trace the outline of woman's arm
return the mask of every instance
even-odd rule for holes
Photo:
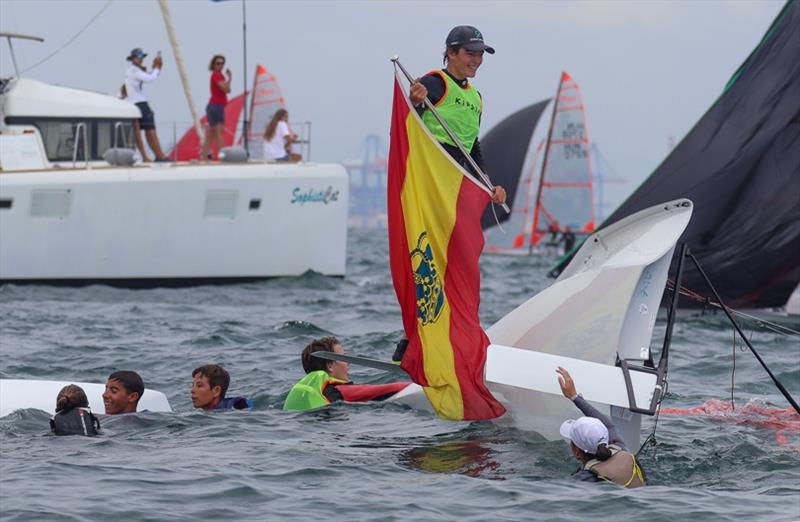
[[[563,395],[572,401],[581,411],[585,416],[595,418],[601,421],[607,427],[609,434],[609,442],[617,445],[625,449],[623,440],[610,418],[600,412],[585,400],[577,391],[573,379],[566,369],[559,367],[556,371],[559,375],[558,379]]]
[[[227,79],[218,80],[216,84],[220,90],[227,94],[231,93],[231,86],[232,74],[229,68],[226,71]]]
[[[134,78],[139,81],[147,83],[151,82],[158,78],[160,72],[160,68],[154,68],[152,72],[149,73],[145,70],[140,69],[136,68],[133,73]]]

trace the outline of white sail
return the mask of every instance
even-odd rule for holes
[[[567,72],[563,72],[559,86],[552,117],[535,206],[533,246],[551,233],[570,231],[574,233],[592,233],[595,227],[590,149],[584,106],[579,87]]]
[[[536,151],[528,157],[508,194],[513,194],[512,213],[503,226],[505,233],[497,227],[488,227],[485,232],[485,253],[528,255],[547,252],[546,246],[557,247],[561,244],[556,242],[567,229],[574,234],[589,234],[595,229],[595,219],[591,154],[584,107],[579,87],[567,72],[563,72],[554,102],[547,104],[547,109],[535,114],[536,122],[550,120],[550,126],[536,125],[528,148],[537,143]],[[495,171],[501,167],[500,161],[494,156],[507,154],[507,145],[498,147],[490,138],[501,143],[509,141],[509,133],[519,134],[523,132],[518,112],[497,125],[485,138],[484,154],[488,163],[492,160]],[[557,249],[548,250],[554,253]],[[510,168],[503,164],[502,168]]]
[[[545,141],[541,139],[532,157],[525,165],[525,174],[520,178],[512,206],[512,214],[501,230],[501,227],[493,227],[485,230],[485,245],[484,252],[494,254],[526,255],[530,254],[531,240],[533,229],[534,204],[536,191],[541,168],[541,162]]]
[[[278,109],[286,108],[285,103],[280,87],[274,74],[270,73],[264,66],[259,64],[256,68],[249,114],[248,119],[248,150],[250,159],[263,159],[263,134],[268,124]],[[243,140],[241,135],[237,142],[241,144]]]

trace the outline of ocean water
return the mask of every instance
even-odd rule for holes
[[[287,389],[302,375],[298,353],[314,336],[337,335],[349,352],[388,360],[402,330],[389,274],[385,232],[351,230],[347,278],[340,279],[314,275],[242,285],[135,291],[98,286],[82,288],[0,286],[0,377],[102,382],[117,369],[135,369],[149,387],[166,393],[175,412],[101,418],[104,433],[96,438],[50,436],[47,413],[23,410],[0,419],[0,520],[424,520],[648,520],[800,520],[800,422],[796,416],[766,412],[788,406],[751,354],[736,346],[735,412],[719,413],[730,398],[734,347],[732,329],[721,315],[683,318],[676,324],[670,362],[670,388],[656,431],[657,445],[646,447],[640,458],[653,485],[630,491],[610,485],[577,483],[568,477],[577,467],[564,441],[544,441],[538,434],[481,422],[452,423],[394,404],[341,405],[310,413],[287,413],[280,410]],[[483,257],[481,318],[487,326],[552,282],[544,276],[551,261],[539,258]],[[192,410],[189,394],[192,369],[209,361],[223,364],[233,376],[229,394],[243,394],[255,400],[253,412],[206,413]],[[749,325],[747,333],[777,376],[795,397],[800,396],[800,341]],[[389,382],[391,377],[371,369],[351,367],[351,377],[358,382]],[[653,427],[653,418],[644,420],[642,440]],[[691,413],[700,404],[715,415]]]

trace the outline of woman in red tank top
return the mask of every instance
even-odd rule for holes
[[[225,117],[225,107],[227,103],[227,95],[231,89],[231,71],[227,68],[224,76],[222,70],[225,64],[225,57],[221,55],[214,55],[209,65],[211,73],[210,82],[210,88],[211,96],[206,108],[206,113],[208,124],[203,149],[203,156],[209,160],[213,159],[210,147],[213,138],[216,142],[217,154],[224,145]]]

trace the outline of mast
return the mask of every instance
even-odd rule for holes
[[[198,139],[202,142],[203,137],[200,123],[195,108],[187,75],[178,44],[168,5],[166,0],[158,0],[166,30],[169,38],[184,92],[192,118],[194,128],[197,133]]]
[[[543,138],[537,146],[534,157],[533,165],[531,166],[528,183],[528,192],[526,196],[526,203],[522,237],[529,237],[528,246],[528,255],[533,255],[533,249],[534,245],[532,240],[532,236],[535,230],[534,221],[536,214],[536,205],[533,199],[533,195],[534,187],[533,180],[536,172],[536,168],[539,164],[538,159],[546,142]],[[540,179],[543,172],[544,171],[540,171]],[[539,184],[539,189],[542,187]]]
[[[248,153],[248,157],[252,157],[249,150],[249,139],[252,129],[255,116],[254,112],[256,105],[256,99],[259,80],[259,69],[260,65],[257,65],[250,96],[249,121],[248,118],[248,114],[244,115],[244,123],[245,125],[243,129],[241,138],[243,141],[245,149]],[[246,88],[244,94],[247,100],[247,93]],[[245,105],[245,111],[247,108]]]
[[[562,70],[562,74],[559,81],[555,100],[551,116],[551,120],[546,142],[541,173],[539,179],[534,208],[533,228],[530,239],[530,250],[535,245],[534,240],[534,236],[537,232],[538,228],[541,205],[541,198],[545,175],[546,174],[554,128],[554,124],[560,103],[560,95],[562,86],[566,72]]]
[[[249,157],[248,136],[249,131],[248,122],[247,95],[247,51],[246,28],[246,0],[242,0],[242,14],[243,36],[243,90],[244,88],[243,124],[242,131],[244,139],[244,148],[248,158]]]

